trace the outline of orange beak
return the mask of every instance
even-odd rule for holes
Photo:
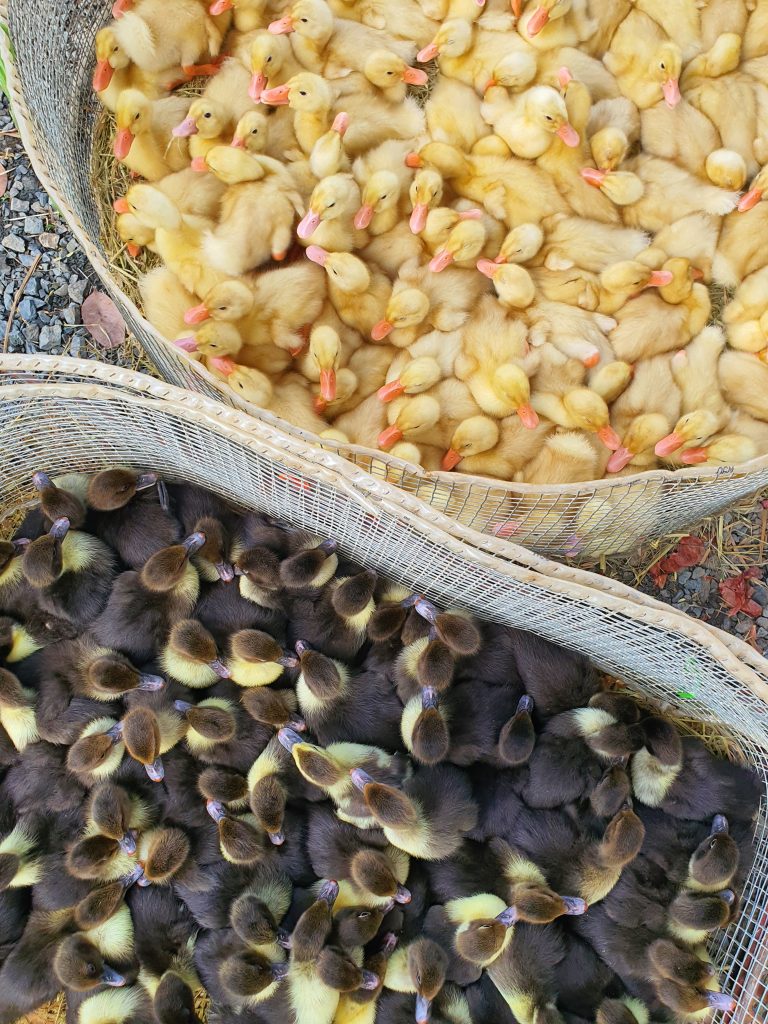
[[[677,106],[682,99],[678,79],[671,78],[662,84],[662,89],[666,105],[671,109]]]
[[[441,470],[449,472],[456,468],[456,467],[462,459],[462,457],[458,452],[453,449],[449,449],[442,458],[441,465]]]
[[[625,468],[631,461],[634,456],[632,452],[625,447],[621,446],[614,450],[607,464],[607,472],[612,473],[618,472]]]
[[[417,61],[424,63],[434,60],[439,54],[439,47],[433,42],[432,42],[417,53]]]
[[[574,148],[578,146],[580,142],[580,138],[579,134],[568,121],[556,129],[556,135],[570,148]]]
[[[406,67],[402,75],[402,81],[408,84],[419,86],[423,86],[427,84],[428,80],[428,76],[426,72],[420,69],[410,67]]]
[[[252,101],[257,103],[260,101],[267,84],[267,78],[262,72],[252,74],[249,86],[248,93],[249,97]]]
[[[527,23],[527,33],[532,36],[538,34],[545,27],[549,20],[549,11],[542,7],[538,7],[533,13]]]
[[[383,450],[387,450],[400,441],[404,436],[402,431],[395,423],[381,432],[377,441],[378,447]]]
[[[92,85],[94,91],[100,92],[106,89],[109,85],[115,72],[108,60],[102,60],[98,62],[93,76]]]
[[[454,262],[454,256],[447,250],[443,249],[436,254],[429,263],[429,269],[434,273],[440,273]]]
[[[414,206],[410,219],[409,224],[411,232],[415,234],[419,234],[425,229],[428,213],[428,208],[427,204],[419,203]]]
[[[694,281],[704,280],[704,272],[700,268],[692,267],[690,273],[691,271],[691,276]]]
[[[680,460],[686,465],[696,465],[706,462],[708,458],[708,451],[706,447],[688,449],[681,453]]]
[[[487,81],[483,88],[483,93],[486,93],[492,88],[499,84],[496,79],[492,77],[492,78]]]
[[[334,369],[320,371],[320,395],[323,400],[328,403],[333,402],[336,397],[336,375]]]
[[[738,205],[738,211],[743,213],[748,211],[755,207],[761,201],[763,194],[763,190],[759,188],[752,188],[740,198]]]
[[[132,8],[133,4],[133,0],[116,0],[113,4],[111,13],[114,19],[120,19],[124,13]]]
[[[354,224],[355,228],[362,230],[366,229],[370,224],[374,214],[373,206],[369,204],[365,204],[358,210],[354,218]]]
[[[601,188],[605,181],[608,175],[606,171],[601,170],[589,167],[581,168],[580,175],[590,185],[596,188]]]
[[[273,34],[284,34],[291,33],[295,30],[292,15],[288,15],[283,18],[272,22],[268,26],[268,31]]]
[[[209,13],[214,16],[220,15],[233,8],[234,6],[233,0],[216,0],[209,6]]]
[[[517,408],[516,412],[524,427],[528,429],[535,429],[539,423],[539,418],[535,411],[529,403],[527,403]]]
[[[232,140],[231,144],[230,144],[232,148],[245,149],[245,142],[244,138],[237,135],[235,135]]]
[[[117,132],[114,142],[114,154],[117,160],[123,160],[128,156],[134,139],[133,135],[129,129],[124,129]]]
[[[396,379],[382,386],[377,392],[377,397],[382,403],[387,403],[402,395],[405,389],[400,380]]]
[[[607,424],[596,432],[599,439],[609,449],[614,451],[621,447],[621,440],[615,430]]]
[[[600,360],[600,354],[598,350],[597,350],[582,359],[583,365],[588,368],[592,368],[598,364]]]
[[[518,18],[521,16],[523,7],[523,0],[511,0],[511,5],[512,11],[516,18]]]
[[[418,169],[423,167],[423,162],[418,153],[412,152],[407,155],[405,159],[405,165],[412,169]]]
[[[678,434],[673,432],[662,439],[657,443],[654,449],[655,454],[660,457],[665,457],[673,453],[684,444],[685,439]]]
[[[673,274],[669,271],[657,270],[652,272],[648,280],[646,287],[663,287],[669,285],[673,279]]]
[[[113,206],[114,211],[121,215],[126,214],[130,212],[130,208],[126,198],[122,197],[114,201]]]
[[[204,156],[196,156],[191,162],[190,166],[193,171],[199,173],[206,173],[209,169]]]
[[[387,337],[391,333],[394,328],[394,324],[384,318],[372,327],[371,334],[372,341],[380,341]]]
[[[210,313],[206,305],[203,303],[195,307],[192,307],[185,312],[184,317],[184,322],[189,325],[199,324],[210,318]]]
[[[283,85],[262,92],[261,97],[261,102],[268,105],[283,106],[289,104],[289,98],[290,90],[288,85]]]
[[[500,265],[499,258],[497,256],[497,261],[493,261],[486,259],[479,260],[476,265],[478,270],[485,276],[492,280]]]
[[[133,243],[126,243],[126,250],[128,254],[132,259],[136,259],[141,255],[142,247]]]

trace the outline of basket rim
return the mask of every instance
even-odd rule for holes
[[[125,306],[155,342],[179,357],[176,348],[153,327],[133,301],[125,294],[96,246],[90,239],[79,217],[60,193],[35,142],[34,120],[25,100],[22,84],[10,46],[10,36],[0,31],[0,55],[5,65],[8,91],[12,96],[12,111],[22,142],[43,187],[52,197],[106,289]],[[618,477],[567,484],[529,484],[461,473],[461,483],[489,488],[515,496],[536,495],[555,495],[565,498],[583,496],[586,489],[590,493],[630,491],[637,485],[670,483],[674,481],[709,484],[722,480],[747,477],[768,470],[768,453],[745,462],[723,467],[694,467],[673,470],[659,469]],[[227,404],[240,409],[248,414],[312,445],[336,452],[343,458],[345,452],[371,457],[428,483],[451,485],[457,480],[456,474],[439,471],[428,471],[382,452],[362,446],[322,439],[265,410],[243,400],[229,390],[225,392],[221,382],[196,360],[183,360],[190,373],[197,374],[225,398]],[[0,18],[8,25],[9,0],[0,0]]]
[[[645,595],[639,601],[637,591],[616,581],[606,581],[587,570],[564,566],[510,542],[493,539],[455,521],[424,502],[379,479],[330,452],[307,447],[261,421],[209,399],[132,370],[69,357],[8,355],[0,357],[0,404],[21,400],[38,401],[44,394],[64,398],[123,401],[153,409],[159,406],[179,417],[205,426],[247,448],[259,449],[274,460],[305,474],[309,468],[314,478],[337,487],[375,518],[382,511],[395,518],[407,518],[412,528],[442,546],[528,584],[585,602],[601,604],[607,609],[679,634],[701,645],[730,674],[768,704],[768,661],[745,643]],[[45,374],[49,379],[34,383],[2,383],[3,371]],[[75,374],[89,380],[85,384],[61,379]]]

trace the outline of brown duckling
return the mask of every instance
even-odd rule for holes
[[[587,658],[533,634],[520,630],[510,630],[509,634],[515,666],[526,692],[533,698],[538,717],[547,719],[568,710],[586,705],[593,696],[599,692],[600,686],[596,671]]]
[[[337,543],[331,539],[320,542],[317,546],[306,547],[285,559],[280,563],[279,573],[282,584],[293,596],[316,596],[334,576],[338,566]]]
[[[203,689],[212,686],[220,679],[230,678],[230,671],[220,657],[214,637],[198,620],[185,618],[174,623],[168,636],[167,641],[160,654],[160,664],[167,674],[192,689]]]
[[[295,791],[297,773],[289,753],[275,735],[252,765],[247,778],[250,806],[254,815],[274,845],[282,845],[285,840],[284,826],[288,799]]]
[[[558,967],[567,954],[562,934],[550,928],[540,928],[524,924],[513,930],[509,943],[503,951],[488,968],[489,977],[520,1024],[542,1024],[543,1020],[550,1024],[562,1019],[555,1006],[557,991]]]
[[[60,518],[68,518],[73,529],[79,529],[86,523],[86,506],[80,495],[74,490],[70,490],[61,485],[65,482],[60,479],[58,485],[46,472],[38,471],[32,476],[32,483],[38,493],[40,507],[47,529],[56,520]]]
[[[22,557],[22,569],[26,578],[35,590],[40,608],[57,616],[68,619],[80,627],[87,627],[104,608],[111,590],[116,571],[116,563],[111,549],[90,534],[70,530],[70,521],[63,517],[55,521],[48,532],[27,546]]]
[[[128,890],[143,877],[143,868],[136,863],[130,874],[106,883],[95,886],[74,908],[73,913],[76,926],[80,931],[88,931],[102,925],[118,911]]]
[[[378,1000],[382,990],[382,983],[389,959],[397,945],[397,936],[389,931],[384,937],[379,952],[367,953],[362,959],[361,968],[378,979],[378,984],[372,985],[372,977],[368,977],[369,985],[342,994],[333,1024],[373,1024],[376,1017]]]
[[[386,988],[399,992],[415,994],[415,1018],[417,1022],[425,1022],[429,1020],[433,1001],[437,998],[445,983],[448,964],[448,957],[441,947],[430,938],[420,937],[405,945],[398,946],[389,959],[383,983]]]
[[[290,1004],[298,1024],[332,1024],[339,1000],[339,992],[329,987],[320,980],[317,968],[318,960],[331,934],[332,928],[332,911],[338,892],[338,885],[333,879],[323,883],[318,893],[316,901],[301,915],[291,935],[290,967],[288,974],[288,989]]]
[[[695,946],[706,942],[710,933],[727,925],[732,920],[737,898],[732,890],[723,890],[717,893],[706,894],[684,889],[670,904],[668,914],[668,930],[680,944]]]
[[[12,540],[0,540],[0,614],[13,613],[25,618],[37,608],[34,589],[25,578],[22,567],[22,556],[30,542],[29,538],[16,538]]]
[[[235,578],[235,570],[231,560],[231,551],[232,539],[227,529],[220,519],[207,515],[196,520],[192,528],[192,532],[202,532],[206,538],[206,542],[195,556],[195,563],[202,580],[207,583],[231,583]]]
[[[309,598],[298,598],[291,603],[291,616],[289,626],[289,641],[304,640],[331,658],[346,662],[351,661],[365,643],[368,623],[376,608],[374,597],[377,581],[376,573],[366,570],[353,576],[342,577],[332,580],[324,590],[319,600],[315,602]]]
[[[0,669],[0,723],[16,750],[22,752],[28,744],[35,742],[39,736],[35,713],[36,697],[34,691],[24,688],[16,675],[5,669]]]
[[[98,642],[120,651],[140,663],[149,660],[160,650],[173,623],[191,615],[199,594],[199,577],[189,559],[206,542],[202,534],[193,534],[179,544],[163,548],[151,556],[139,572],[129,571],[121,574],[115,582],[106,606],[92,626],[92,632]]]
[[[668,939],[658,939],[648,948],[648,956],[652,969],[658,977],[671,980],[681,985],[696,987],[704,986],[717,973],[712,963],[699,957]]]
[[[78,1024],[153,1024],[153,1012],[152,1003],[143,985],[135,984],[124,988],[110,988],[89,997],[81,1004],[78,1014]]]
[[[190,979],[176,970],[169,969],[162,976],[155,991],[153,998],[153,1008],[158,1024],[202,1024],[197,1014],[195,1002],[195,992],[199,984],[194,986],[190,984]]]
[[[138,706],[131,709],[122,720],[122,738],[129,755],[144,766],[147,776],[154,782],[162,782],[165,776],[161,755],[169,751],[180,741],[184,734],[184,724],[178,716],[168,711],[160,710],[153,712],[150,708]]]
[[[477,627],[467,614],[455,612],[440,612],[435,605],[420,596],[414,603],[414,610],[432,626],[437,636],[449,649],[455,656],[470,657],[478,653],[481,645],[481,638]]]
[[[117,552],[122,562],[132,569],[140,569],[157,551],[177,543],[181,537],[179,524],[169,511],[167,490],[159,475],[153,472],[139,473],[133,470],[117,468],[98,472],[88,481],[86,500],[90,509],[89,526],[95,534]]]
[[[0,893],[13,889],[19,889],[35,885],[40,879],[42,871],[42,863],[37,855],[39,850],[36,830],[21,821],[0,841]]]
[[[366,806],[373,819],[382,829],[389,842],[412,855],[425,860],[442,859],[451,855],[459,846],[463,835],[474,827],[477,821],[478,807],[472,797],[471,788],[464,774],[456,769],[448,766],[423,768],[418,774],[404,780],[399,789],[392,785],[376,781],[363,769],[358,767],[349,771],[352,782],[363,794]]]
[[[126,978],[116,970],[105,962],[99,949],[84,934],[75,934],[64,939],[58,947],[53,962],[53,969],[58,980],[65,988],[81,991],[88,991],[102,984],[112,987],[123,987],[126,983]]]
[[[306,724],[297,711],[298,703],[295,692],[291,689],[277,690],[271,687],[258,687],[244,690],[241,696],[241,703],[254,720],[277,730],[281,728],[288,727],[298,732],[302,732],[306,728]]]
[[[724,811],[735,820],[752,821],[756,813],[759,801],[759,787],[755,773],[744,767],[713,756],[699,740],[689,737],[682,738],[673,724],[661,718],[649,717],[642,724],[643,746],[632,756],[631,767],[633,791],[637,800],[651,807],[658,807],[674,817],[705,821]]]
[[[125,751],[122,723],[110,717],[103,717],[90,722],[85,726],[76,742],[68,750],[66,756],[67,768],[83,780],[84,785],[93,785],[100,780],[109,778],[119,769]]]
[[[650,1017],[650,1013],[646,1005],[639,1000],[631,997],[625,997],[621,999],[605,998],[596,1011],[595,1024],[648,1024]]]
[[[229,929],[203,931],[195,945],[194,953],[195,965],[205,988],[212,1000],[212,1005],[222,1007],[233,1007],[246,1021],[251,1019],[247,1014],[250,1009],[257,1010],[260,1003],[267,1003],[277,994],[279,986],[288,973],[288,966],[281,951],[281,958],[272,962],[257,949],[251,950],[246,947],[235,933]]]
[[[288,934],[279,924],[285,917],[291,904],[293,886],[287,875],[273,866],[259,865],[255,869],[254,878],[239,894],[230,907],[229,918],[231,926],[240,939],[250,947],[256,947],[261,952],[272,959],[278,959],[278,948],[284,948],[288,942]]]
[[[264,833],[257,830],[258,825],[256,817],[249,814],[237,816],[227,811],[223,804],[208,799],[206,806],[208,813],[217,825],[221,852],[225,859],[234,864],[252,864],[261,858],[265,850]]]
[[[223,698],[214,697],[203,700],[196,704],[183,700],[174,700],[174,709],[180,713],[187,726],[185,739],[190,750],[199,760],[206,754],[215,756],[215,748],[232,740],[237,732],[237,710],[235,705]]]
[[[183,830],[173,827],[151,829],[141,835],[137,852],[138,861],[143,866],[143,875],[137,882],[142,887],[152,884],[167,884],[184,869],[190,859],[191,847],[189,838]]]
[[[153,824],[155,816],[152,805],[146,800],[130,792],[125,788],[107,780],[95,786],[90,795],[87,814],[87,829],[118,842],[122,851],[130,855],[135,854],[137,833],[145,830]]]
[[[213,800],[229,806],[233,809],[238,810],[244,809],[248,804],[248,788],[246,776],[230,768],[217,765],[210,765],[202,771],[197,780],[197,789],[206,800]]]
[[[284,651],[270,634],[257,630],[249,629],[239,631],[230,637],[227,664],[228,670],[233,681],[243,687],[255,687],[268,685],[280,678],[286,668],[297,667],[298,659]]]
[[[391,755],[376,747],[352,743],[334,743],[325,748],[308,742],[290,729],[281,729],[277,739],[290,753],[297,768],[305,780],[327,794],[336,806],[339,818],[363,828],[371,828],[377,823],[367,804],[362,788],[351,774],[353,769],[359,769],[363,774],[356,778],[374,782],[371,771],[383,785],[399,784],[410,771],[408,761],[400,754]]]
[[[681,985],[670,979],[664,978],[654,980],[654,988],[659,999],[666,1007],[674,1012],[677,1019],[683,1021],[707,1020],[713,1011],[732,1012],[736,1005],[735,999],[715,989],[699,988],[687,985]]]
[[[66,859],[66,870],[76,878],[108,882],[128,876],[133,870],[135,862],[132,858],[136,851],[136,840],[135,835],[128,836],[127,840],[117,840],[105,835],[93,834],[77,841],[69,850]]]

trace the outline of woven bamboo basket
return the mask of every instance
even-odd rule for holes
[[[266,423],[279,422],[268,413],[242,404],[229,389],[197,364],[189,361],[154,331],[135,304],[135,273],[107,257],[106,240],[115,234],[109,194],[94,186],[94,153],[110,128],[91,90],[94,34],[109,18],[111,0],[0,0],[0,18],[6,18],[15,55],[0,32],[0,52],[6,62],[15,118],[38,175],[71,226],[102,281],[165,380],[246,411]],[[283,423],[282,427],[302,445],[324,445],[375,475],[386,479],[464,524],[486,533],[510,537],[541,553],[552,555],[616,553],[646,540],[685,528],[705,516],[717,512],[768,483],[768,456],[737,466],[652,472],[619,479],[557,487],[511,484],[455,474],[429,473],[396,459],[358,447],[333,445]]]
[[[684,729],[700,736],[721,754],[753,765],[768,790],[768,663],[743,643],[646,598],[640,602],[629,588],[547,560],[512,544],[481,536],[382,479],[374,478],[346,460],[218,403],[136,373],[96,363],[49,357],[2,356],[0,363],[0,534],[37,498],[30,479],[39,467],[55,473],[128,465],[204,485],[240,507],[259,510],[320,535],[334,537],[347,555],[443,605],[461,605],[481,617],[530,630],[588,655],[605,672],[622,681],[645,701],[673,716]],[[764,798],[755,837],[756,857],[747,879],[739,920],[713,940],[712,951],[723,972],[723,989],[739,1000],[732,1024],[760,1024],[768,1019],[768,800]]]

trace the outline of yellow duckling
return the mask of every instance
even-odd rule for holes
[[[388,427],[378,435],[377,446],[383,450],[387,450],[397,443],[404,440],[415,440],[437,427],[441,418],[441,406],[438,400],[429,395],[421,394],[412,398],[400,397],[387,406]]]
[[[655,270],[636,260],[622,260],[605,269],[600,276],[600,299],[598,308],[601,313],[610,315],[621,309],[628,301],[646,288],[659,288],[672,283],[673,277],[670,270]]]
[[[251,73],[248,94],[253,103],[260,102],[263,91],[283,84],[302,69],[293,56],[291,45],[287,36],[274,34],[264,29],[259,29],[249,37],[248,65]]]
[[[189,164],[188,146],[184,140],[172,137],[172,129],[186,116],[189,106],[189,100],[182,97],[172,97],[154,100],[147,98],[139,89],[126,89],[121,93],[116,106],[116,132],[113,149],[115,157],[130,170],[149,181],[157,181],[174,171],[179,171]]]
[[[496,293],[502,306],[512,311],[526,309],[532,305],[536,297],[536,287],[530,273],[523,267],[513,263],[509,264],[503,264],[483,259],[478,262],[477,266],[478,270],[492,281]]]
[[[603,58],[604,64],[616,78],[622,94],[633,101],[640,110],[648,109],[663,100],[670,109],[676,107],[682,100],[679,83],[682,66],[682,55],[679,46],[670,40],[654,20],[639,10],[633,10],[622,21],[613,37],[610,48]]]
[[[556,90],[548,86],[535,86],[525,92],[511,104],[504,90],[494,88],[488,92],[482,107],[484,119],[493,126],[495,134],[502,138],[513,154],[530,160],[542,156],[549,148],[556,136],[568,146],[574,148],[580,144],[580,137],[569,121],[569,116],[564,99]]]
[[[521,14],[517,27],[519,34],[530,44],[538,49],[547,50],[565,46],[577,46],[581,41],[589,39],[596,27],[596,23],[590,20],[586,0],[532,0]],[[523,6],[517,1],[516,6]]]
[[[343,322],[356,330],[364,337],[369,337],[375,324],[383,318],[390,289],[388,278],[370,270],[362,260],[350,253],[332,253],[316,245],[309,245],[306,251],[307,258],[324,268],[327,275],[329,296],[337,313]]]
[[[763,325],[768,325],[768,291],[768,267],[764,267],[746,277],[737,290],[732,301],[724,307],[722,314],[728,335],[728,341],[731,347],[742,351],[759,352],[766,348],[768,341]]]
[[[393,370],[394,362],[387,375],[387,381],[377,392],[378,399],[386,404],[403,395],[414,395],[428,390],[439,382],[443,376],[440,366],[434,358],[424,356],[413,359],[398,373]]]
[[[150,73],[159,73],[180,68],[189,77],[201,74],[215,74],[218,69],[217,65],[197,62],[215,57],[219,54],[224,35],[222,28],[201,4],[184,0],[166,0],[162,3],[143,3],[135,10],[127,10],[111,27],[122,49],[137,66]]]
[[[417,60],[423,63],[437,59],[441,73],[445,77],[458,80],[471,87],[481,95],[499,62],[512,51],[524,51],[528,49],[527,44],[512,33],[485,31],[462,16],[457,16],[444,21],[430,43],[417,53]]]
[[[106,27],[97,33],[95,41],[96,68],[92,80],[92,86],[102,104],[108,109],[114,112],[121,93],[127,89],[137,89],[150,99],[161,97],[170,76],[154,75],[143,70],[133,63],[121,46],[111,27]]]
[[[312,149],[309,159],[309,167],[316,178],[322,179],[350,169],[350,162],[344,146],[344,137],[349,126],[349,117],[345,112],[341,112],[335,117],[329,130],[317,140]]]
[[[368,56],[363,67],[363,74],[368,83],[374,86],[387,101],[394,104],[402,103],[406,96],[408,86],[426,86],[428,79],[426,72],[411,66],[401,56],[386,49],[378,49]]]
[[[301,371],[308,380],[319,383],[319,397],[326,405],[335,402],[337,395],[337,382],[336,373],[342,361],[342,344],[338,332],[329,326],[315,325],[310,334],[308,351],[301,364]]]
[[[705,445],[698,448],[688,448],[680,453],[680,461],[687,466],[699,465],[718,466],[734,466],[748,461],[758,456],[758,447],[754,440],[743,435],[737,434],[723,434],[713,438]]]
[[[483,252],[488,240],[488,234],[482,216],[476,216],[477,211],[471,210],[458,215],[458,219],[443,242],[437,248],[428,265],[432,273],[440,273],[451,265],[467,268],[474,266],[478,256]],[[433,211],[430,216],[440,211]]]
[[[620,445],[612,454],[607,463],[606,472],[610,474],[620,473],[629,466],[631,472],[640,472],[655,468],[659,462],[654,450],[656,445],[669,434],[671,425],[668,419],[661,413],[644,413],[633,419],[625,432]]]
[[[444,189],[442,177],[438,171],[431,168],[425,167],[418,170],[410,186],[409,195],[412,206],[412,211],[410,219],[410,229],[415,234],[419,234],[424,231],[429,213],[442,199]]]
[[[239,33],[249,33],[261,27],[265,11],[268,5],[268,0],[215,0],[210,6],[206,3],[210,14],[215,16],[222,15],[229,11],[232,11],[234,27]]]
[[[321,181],[313,191],[307,212],[298,225],[297,232],[300,242],[307,244],[311,243],[334,252],[349,252],[364,247],[368,238],[367,234],[355,226],[356,215],[361,205],[360,189],[351,174],[336,174]]]
[[[476,475],[488,475],[504,480],[511,480],[541,449],[547,435],[551,428],[549,424],[540,423],[535,428],[527,428],[516,415],[499,421],[486,416],[478,415],[466,419],[457,426],[450,438],[449,446],[442,459],[441,469],[447,472],[457,469],[461,472]]]
[[[220,104],[205,97],[201,97],[190,105],[188,113],[184,120],[172,129],[173,138],[189,138],[189,152],[192,159],[203,157],[215,146],[229,142],[234,126],[232,119],[227,110]]]
[[[608,408],[604,400],[589,388],[576,388],[560,396],[550,392],[538,391],[531,396],[531,404],[536,412],[558,425],[570,429],[576,429],[595,434],[608,450],[614,451],[620,446],[621,440],[611,426]]]

